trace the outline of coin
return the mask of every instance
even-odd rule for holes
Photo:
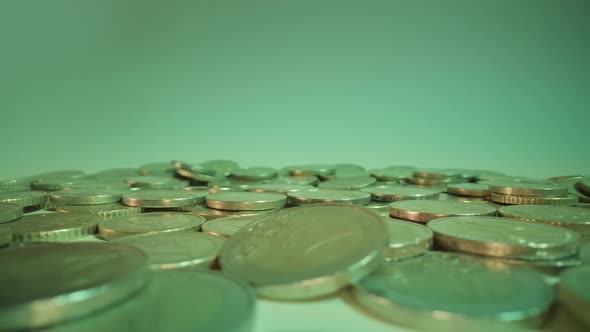
[[[4,267],[0,276],[0,293],[3,294],[0,300],[0,330],[19,330],[43,327],[92,313],[121,301],[138,292],[148,281],[150,276],[146,257],[140,250],[120,244],[86,243],[51,244],[46,243],[13,247],[0,251],[0,264]]]
[[[119,203],[92,205],[70,205],[50,203],[46,208],[48,210],[53,210],[59,213],[78,213],[94,215],[107,219],[138,214],[142,212],[142,209],[138,207],[132,207],[123,205]]]
[[[362,191],[370,193],[374,201],[387,202],[391,202],[403,200],[434,199],[437,199],[439,195],[439,192],[434,190],[414,188],[410,188],[399,186],[375,186],[371,187],[363,188]]]
[[[371,175],[380,181],[395,181],[404,180],[412,177],[413,173],[413,168],[405,167],[399,168],[385,168],[373,169],[369,171]]]
[[[22,190],[16,190],[14,191],[8,191],[0,192],[0,203],[9,203],[19,205],[23,207],[29,207],[33,206],[42,205],[46,203],[47,197],[47,193],[42,191]]]
[[[26,189],[30,188],[31,183],[37,179],[37,177],[32,176],[28,176],[26,177],[1,178],[0,179],[0,190]]]
[[[278,177],[268,181],[267,184],[278,184],[299,185],[310,185],[312,186],[317,184],[318,180],[316,176],[281,176],[279,177]]]
[[[331,175],[335,173],[335,168],[329,165],[309,164],[311,165],[303,165],[289,166],[285,168],[290,175],[297,176],[310,176],[327,175]]]
[[[188,182],[172,178],[157,176],[140,176],[136,177],[131,177],[126,179],[127,183],[134,187],[154,189],[169,189],[186,186],[188,185]]]
[[[448,250],[464,252],[473,254],[530,260],[554,260],[574,255],[578,253],[580,242],[580,235],[576,232],[556,226],[539,223],[525,222],[508,218],[476,216],[439,218],[429,222],[428,226],[434,233],[434,240],[437,245]]]
[[[509,195],[503,194],[491,193],[491,201],[503,204],[522,205],[543,205],[566,206],[572,206],[578,203],[578,199],[574,196],[556,197],[545,197],[523,196]]]
[[[52,202],[70,205],[94,205],[114,203],[120,201],[122,195],[121,191],[111,190],[96,190],[76,189],[71,190],[55,191],[50,193],[49,197]]]
[[[456,170],[448,169],[420,169],[422,170],[417,170],[413,172],[413,176],[417,178],[430,179],[439,179],[458,178],[462,178],[462,173]]]
[[[362,207],[370,210],[375,212],[384,217],[390,218],[389,217],[389,212],[390,210],[389,203],[379,202],[372,202],[370,203],[362,206]]]
[[[98,236],[105,240],[109,240],[126,236],[145,234],[149,234],[185,230],[198,230],[205,221],[205,218],[197,215],[177,212],[156,212],[122,217],[106,220],[100,223],[98,229],[99,233]]]
[[[228,217],[214,219],[206,221],[202,226],[202,231],[209,234],[227,238],[231,237],[240,230],[248,226],[259,219],[261,217],[258,215],[254,215],[250,216]]]
[[[79,179],[71,178],[70,177],[60,178],[50,177],[52,178],[40,178],[35,181],[31,183],[31,189],[36,190],[47,191],[51,191],[62,190],[66,187],[71,186],[80,181]]]
[[[269,210],[247,211],[236,211],[222,210],[209,208],[205,206],[198,205],[193,207],[189,213],[203,217],[207,220],[211,220],[219,218],[236,217],[255,216],[276,211],[276,209]]]
[[[278,184],[266,183],[264,184],[258,184],[249,186],[247,190],[257,192],[272,192],[286,194],[290,192],[315,188],[310,185],[288,184]]]
[[[125,193],[121,199],[124,205],[148,208],[173,207],[178,207],[198,204],[204,202],[208,193],[203,191],[192,191],[168,189],[155,189],[153,190],[141,190]]]
[[[489,185],[489,191],[496,194],[523,196],[550,197],[566,196],[568,192],[567,188],[558,184],[546,183],[533,183],[527,182],[505,181],[499,181]]]
[[[192,231],[180,232],[170,232],[123,237],[112,242],[127,244],[136,247],[145,253],[148,257],[149,262],[152,269],[159,270],[179,269],[200,267],[209,268],[218,255],[226,240],[219,237]]]
[[[23,213],[23,207],[19,205],[10,203],[0,203],[0,224],[10,222],[18,219],[22,217]]]
[[[226,176],[230,175],[233,170],[239,168],[239,164],[237,162],[230,160],[208,160],[210,161],[205,161],[199,164],[208,169],[211,169],[215,171],[215,175],[220,176]]]
[[[142,164],[139,168],[139,175],[170,175],[174,174],[174,168],[167,162],[155,162],[151,163]]]
[[[498,212],[502,216],[527,221],[533,221],[546,223],[560,226],[568,228],[578,232],[585,238],[590,238],[590,210],[574,207],[547,206],[543,205],[514,205],[501,207]]]
[[[331,166],[335,169],[333,174],[327,174],[321,175],[321,178],[325,180],[330,180],[338,178],[371,176],[367,171],[366,171],[364,167],[354,164],[336,164]]]
[[[301,299],[317,297],[332,293],[365,276],[379,266],[382,261],[381,252],[388,242],[388,234],[382,217],[361,207],[352,205],[326,204],[317,204],[287,209],[263,216],[255,223],[256,227],[249,227],[237,233],[227,241],[220,255],[220,263],[224,271],[256,286],[259,295],[270,298],[285,299]]]
[[[288,193],[287,195],[289,199],[290,204],[296,205],[320,203],[343,203],[359,205],[367,205],[370,201],[371,197],[370,193],[348,190],[321,189],[313,188],[315,189],[302,190]]]
[[[497,210],[493,207],[487,205],[476,203],[469,203],[452,201],[430,200],[407,200],[395,202],[390,204],[390,215],[396,218],[418,222],[426,223],[435,218],[454,216],[492,216],[496,215]]]
[[[383,265],[379,270],[358,282],[352,291],[353,298],[365,308],[384,319],[416,329],[437,330],[486,331],[486,325],[473,329],[473,324],[482,323],[489,321],[540,325],[541,321],[540,316],[549,309],[555,297],[552,290],[538,273],[525,269],[495,270],[476,260],[466,256],[448,253],[430,252],[424,255]]]
[[[264,180],[271,179],[277,177],[278,173],[276,169],[268,167],[250,167],[248,168],[238,168],[232,170],[229,176],[233,178],[245,180],[254,180],[252,181],[260,180]]]
[[[237,279],[221,273],[197,270],[185,271],[180,269],[153,273],[153,279],[142,292],[124,302],[86,317],[50,328],[46,332],[88,332],[103,331],[132,332],[136,331],[147,332],[161,332],[165,331],[184,332],[202,331],[211,332],[252,332],[254,328],[256,307],[255,295],[251,287]]]
[[[272,193],[244,192],[232,191],[226,191],[207,196],[206,201],[209,208],[234,211],[250,211],[275,209],[283,207],[286,203],[287,198],[284,194]]]
[[[388,218],[385,219],[389,235],[389,244],[384,253],[385,260],[397,260],[411,257],[423,254],[429,249],[431,248],[433,241],[433,233],[429,228],[415,223]]]
[[[455,178],[447,178],[443,179],[433,178],[425,178],[415,177],[413,178],[409,178],[405,180],[409,183],[417,185],[434,186],[442,185],[446,184],[455,183],[460,183],[464,181],[461,177]]]
[[[13,229],[15,242],[62,241],[75,240],[96,233],[98,223],[103,219],[95,216],[75,213],[68,214],[48,213],[46,214],[29,214],[9,224]]]
[[[475,183],[458,183],[456,184],[448,184],[446,191],[451,194],[463,196],[486,197],[490,196],[490,193],[488,189],[488,185]]]
[[[125,182],[116,180],[76,180],[78,181],[63,184],[59,190],[72,190],[76,189],[93,190],[112,190],[125,191],[131,188],[129,184]]]
[[[577,183],[576,188],[582,192],[584,194],[590,196],[590,176],[586,176],[583,178]]]
[[[376,182],[375,178],[368,176],[363,176],[361,177],[350,177],[338,178],[331,180],[326,181],[319,184],[318,187],[324,189],[359,189],[370,185]]]
[[[193,163],[190,163],[178,161],[172,161],[172,165],[177,169],[177,171],[180,169],[195,173],[198,173],[204,175],[214,176],[216,172],[214,169],[207,168],[202,165]]]
[[[95,177],[99,179],[118,180],[121,182],[126,178],[135,176],[140,175],[139,169],[135,168],[115,168],[113,169],[108,169],[100,171],[94,174]]]
[[[590,318],[588,314],[590,311],[590,289],[588,286],[588,282],[590,279],[590,265],[584,265],[582,266],[566,270],[560,276],[561,281],[558,286],[558,292],[560,301],[579,321],[584,323],[586,327],[590,327]]]

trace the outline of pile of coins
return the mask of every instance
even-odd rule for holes
[[[243,167],[231,160],[214,160],[197,163],[178,161],[146,164],[136,168],[119,168],[89,174],[76,170],[66,170],[0,181],[0,263],[5,268],[0,275],[0,330],[87,331],[254,331],[256,300],[303,301],[339,296],[361,313],[406,328],[422,330],[514,330],[563,328],[564,319],[569,330],[590,329],[590,282],[590,176],[560,176],[548,179],[522,178],[484,170],[446,169],[420,169],[408,166],[392,166],[369,170],[355,164],[297,165],[276,169],[267,166]]]

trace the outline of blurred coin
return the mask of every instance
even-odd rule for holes
[[[315,185],[319,182],[316,176],[281,176],[266,182],[269,184],[278,184],[299,185]]]
[[[272,192],[286,194],[290,192],[308,189],[312,189],[314,187],[310,185],[288,184],[278,184],[267,183],[263,184],[257,184],[249,186],[247,190],[257,192]]]
[[[239,168],[239,164],[237,162],[230,160],[211,160],[205,161],[199,164],[208,169],[211,169],[215,171],[215,175],[220,176],[226,176],[230,175],[233,170]]]
[[[130,189],[130,185],[122,180],[91,180],[85,180],[81,179],[74,182],[66,183],[62,185],[60,190],[72,190],[76,189],[95,190],[120,190],[122,191]]]
[[[13,237],[13,232],[12,227],[11,227],[4,225],[0,227],[0,247],[3,247],[8,245],[12,243]]]
[[[511,181],[513,182],[505,181],[499,181],[489,185],[489,191],[496,194],[523,196],[550,197],[558,197],[567,195],[568,191],[566,187],[557,184],[545,183],[546,184],[538,183],[521,182]]]
[[[385,222],[387,226],[389,237],[389,244],[384,253],[385,260],[397,260],[411,257],[423,254],[424,253],[431,248],[433,241],[433,233],[429,228],[415,223],[387,218]]]
[[[67,187],[74,185],[77,183],[81,182],[81,179],[76,179],[67,177],[63,178],[52,177],[50,178],[40,178],[35,181],[31,183],[31,189],[35,190],[48,191],[53,191],[62,190]],[[85,177],[82,182],[87,182]]]
[[[167,162],[156,162],[152,163],[148,163],[144,164],[139,167],[139,175],[170,175],[174,174],[174,168]]]
[[[546,223],[565,227],[578,232],[585,238],[590,238],[590,210],[574,207],[547,206],[543,205],[514,205],[501,207],[498,212],[502,216],[527,221],[533,221]]]
[[[331,175],[335,173],[335,168],[329,165],[309,164],[311,165],[303,165],[289,166],[285,168],[290,175],[297,176],[314,176]]]
[[[49,328],[45,332],[87,332],[106,331],[129,332],[192,332],[196,331],[211,332],[252,332],[254,327],[256,306],[255,296],[252,288],[240,281],[219,272],[171,270],[153,273],[153,279],[145,289],[134,297],[87,317]]]
[[[68,214],[48,213],[46,214],[29,214],[9,224],[13,229],[15,242],[30,242],[65,241],[78,239],[96,233],[98,224],[102,219],[95,216],[75,213]]]
[[[172,178],[155,176],[140,176],[136,177],[127,178],[126,180],[131,186],[136,187],[154,189],[171,189],[173,188],[187,186],[188,184],[187,182]]]
[[[338,178],[331,180],[326,181],[319,184],[318,187],[324,189],[359,189],[370,185],[376,182],[375,178],[368,176],[362,177],[350,177]]]
[[[414,178],[409,178],[405,180],[409,183],[417,185],[421,185],[434,186],[447,184],[454,183],[460,183],[464,181],[463,179],[459,177],[455,178],[446,178],[442,179],[434,178],[428,178],[412,177]]]
[[[50,200],[55,203],[71,205],[94,205],[115,203],[121,200],[122,192],[117,190],[97,190],[75,189],[72,190],[56,191],[50,193],[49,196]]]
[[[381,252],[388,242],[388,237],[383,218],[368,210],[351,205],[318,204],[287,209],[263,216],[255,223],[256,227],[250,227],[239,232],[229,239],[221,252],[220,261],[222,270],[256,286],[258,293],[265,297],[281,299],[302,299],[316,297],[332,293],[363,277],[378,267],[382,260]]]
[[[22,217],[23,213],[23,207],[17,204],[9,203],[0,203],[0,223],[5,223],[13,221],[18,219]]]
[[[320,176],[324,180],[330,180],[339,178],[354,177],[365,177],[370,175],[363,167],[355,164],[335,164],[331,166],[335,169],[334,174],[325,174]]]
[[[469,196],[462,196],[446,193],[440,193],[438,197],[439,200],[451,201],[470,202],[474,202],[489,205],[489,204],[493,204],[495,206],[502,206],[495,203],[488,201],[483,197]]]
[[[321,189],[313,188],[315,189],[302,190],[288,193],[289,200],[290,204],[296,205],[320,203],[345,203],[359,205],[365,205],[370,202],[371,196],[369,193],[357,191],[347,190]]]
[[[177,212],[156,212],[122,217],[106,220],[100,223],[98,229],[99,235],[102,239],[109,240],[126,236],[145,234],[149,234],[185,230],[198,230],[205,221],[205,218],[197,215]]]
[[[0,276],[0,330],[19,330],[43,327],[92,313],[121,301],[138,292],[148,281],[150,276],[145,255],[137,249],[120,244],[87,243],[49,244],[48,243],[13,247],[0,251],[0,264],[4,267]]]
[[[545,197],[523,196],[509,195],[503,194],[491,193],[491,201],[503,204],[520,205],[543,205],[566,206],[572,206],[578,203],[578,199],[574,196],[554,197]]]
[[[71,179],[83,177],[86,175],[84,171],[78,170],[60,170],[58,171],[52,171],[43,173],[38,175],[39,178],[69,178]]]
[[[99,179],[112,180],[120,180],[120,182],[129,177],[140,175],[139,169],[135,168],[116,168],[114,169],[109,169],[100,171],[94,174],[95,177]]]
[[[202,232],[226,238],[230,238],[237,232],[243,228],[248,226],[259,219],[260,219],[260,215],[253,215],[251,216],[227,217],[223,218],[219,218],[206,221],[202,226]]]
[[[403,168],[385,168],[373,169],[369,171],[371,175],[380,181],[393,181],[404,180],[413,177],[413,168],[401,167]]]
[[[188,171],[201,174],[206,175],[214,176],[216,172],[214,169],[207,168],[202,165],[193,163],[190,163],[178,161],[172,161],[172,166],[176,168],[178,172],[178,169],[182,169]]]
[[[59,213],[78,213],[94,215],[107,219],[138,214],[142,212],[142,209],[138,207],[132,207],[123,205],[118,203],[95,205],[68,205],[51,203],[46,209],[55,211]]]
[[[37,177],[33,176],[29,176],[25,177],[3,178],[0,179],[0,190],[26,189],[30,188],[31,183],[37,179]]]
[[[286,196],[282,194],[273,193],[243,192],[228,191],[224,192],[221,192],[207,196],[206,201],[209,208],[234,211],[255,210],[267,210],[281,208],[286,204]]]
[[[248,211],[236,211],[222,210],[209,208],[205,206],[198,205],[193,207],[189,213],[196,215],[204,217],[206,220],[210,220],[219,218],[234,217],[254,216],[277,211],[275,210],[270,210]]]
[[[22,190],[15,191],[8,191],[0,192],[0,203],[9,203],[19,205],[23,207],[27,207],[41,205],[45,204],[47,200],[47,193],[42,191]]]
[[[226,240],[219,237],[192,231],[180,232],[170,232],[131,236],[120,238],[112,242],[127,244],[138,248],[146,254],[152,269],[159,270],[179,269],[200,267],[207,268],[211,265],[218,255]]]
[[[418,222],[426,223],[433,219],[437,218],[453,216],[495,216],[497,211],[494,207],[482,204],[451,201],[429,200],[406,200],[395,202],[390,204],[390,215],[396,218]]]
[[[473,183],[458,183],[456,184],[448,184],[446,191],[451,194],[465,196],[482,197],[486,197],[490,196],[490,192],[488,190],[488,186],[483,184]]]
[[[417,170],[412,173],[414,177],[418,178],[429,179],[440,179],[440,180],[452,178],[462,178],[462,173],[456,170],[448,169],[420,169],[422,170]]]
[[[374,201],[387,202],[391,202],[403,200],[434,199],[438,199],[439,193],[440,192],[426,189],[412,188],[397,186],[373,186],[371,187],[363,188],[361,191],[370,193]]]
[[[148,208],[173,207],[178,207],[199,204],[205,201],[205,197],[209,194],[203,191],[192,191],[168,189],[155,189],[153,190],[141,190],[127,193],[123,195],[122,200],[124,205]]]
[[[277,177],[278,173],[276,169],[268,167],[250,167],[248,168],[241,168],[233,169],[229,175],[232,178],[240,179],[245,180],[264,180],[271,179]]]
[[[525,269],[495,270],[470,257],[448,253],[429,252],[424,255],[383,265],[379,270],[360,281],[353,290],[354,299],[368,310],[387,320],[417,329],[436,330],[487,331],[484,321],[540,325],[541,321],[540,316],[550,308],[554,298],[553,290],[538,273]]]
[[[590,279],[590,265],[582,266],[566,270],[560,276],[561,281],[558,286],[558,292],[560,301],[578,320],[586,325],[586,327],[590,327],[590,318],[588,314],[590,311],[590,287],[587,286]]]
[[[444,249],[482,255],[529,260],[554,260],[574,255],[578,253],[580,241],[580,235],[576,232],[555,226],[538,223],[529,223],[513,219],[497,217],[469,216],[465,217],[457,217],[439,218],[429,222],[428,226],[434,233],[434,240],[436,244]]]
[[[389,212],[390,210],[389,203],[385,202],[369,202],[371,203],[361,206],[364,208],[366,208],[375,212],[384,217],[390,218],[389,217]]]

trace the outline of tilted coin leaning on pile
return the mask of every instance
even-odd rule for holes
[[[321,301],[339,296],[368,319],[380,319],[404,329],[463,331],[549,329],[566,315],[569,329],[590,330],[590,176],[558,176],[548,179],[521,178],[484,170],[415,168],[408,166],[392,166],[369,170],[354,164],[315,165],[305,164],[276,169],[264,166],[242,167],[232,160],[213,160],[196,163],[175,160],[170,163],[149,163],[136,168],[117,168],[89,174],[74,169],[17,178],[0,179],[0,330],[85,331],[254,331],[257,301]]]

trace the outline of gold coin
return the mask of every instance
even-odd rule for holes
[[[409,178],[405,180],[409,183],[417,185],[431,186],[435,186],[453,183],[460,183],[464,181],[462,178],[447,178],[443,179],[433,178],[426,178],[412,177],[414,178]]]
[[[590,311],[590,287],[587,286],[590,279],[590,265],[582,266],[566,270],[560,276],[561,281],[558,286],[558,292],[560,301],[578,320],[586,325],[586,327],[590,327],[590,318],[588,314]]]
[[[388,218],[385,220],[388,229],[389,237],[389,244],[384,253],[385,260],[397,260],[411,257],[423,254],[429,249],[431,248],[433,241],[433,233],[429,228],[415,223]]]
[[[376,182],[375,178],[368,176],[363,176],[361,177],[350,177],[338,178],[331,180],[326,181],[319,184],[318,187],[324,189],[359,189],[370,185]]]
[[[301,299],[317,297],[332,293],[365,276],[379,266],[382,261],[381,252],[388,242],[388,234],[382,217],[361,207],[352,205],[326,204],[319,204],[290,208],[263,216],[255,223],[256,227],[249,227],[237,233],[227,241],[220,255],[220,263],[224,271],[256,286],[258,293],[265,297],[281,299]]]
[[[278,184],[267,183],[254,185],[249,186],[247,190],[255,192],[273,192],[277,193],[286,194],[290,192],[309,189],[313,189],[314,187],[310,185],[288,184]]]
[[[188,185],[188,182],[169,177],[155,176],[138,176],[127,178],[125,181],[134,187],[142,188],[157,189],[171,189],[186,186]]]
[[[35,214],[27,215],[9,224],[13,229],[15,242],[56,241],[65,241],[78,239],[96,233],[98,224],[102,219],[95,216],[75,213],[69,214],[51,213],[45,214]]]
[[[580,235],[573,231],[560,227],[538,223],[525,222],[508,218],[476,216],[468,216],[466,217],[457,217],[439,218],[429,222],[428,226],[435,234],[434,240],[437,245],[448,250],[457,251],[481,255],[530,260],[554,260],[574,255],[578,253],[580,241]]]
[[[152,269],[159,270],[181,269],[188,268],[202,267],[206,268],[210,267],[218,255],[226,240],[219,237],[192,231],[180,232],[170,232],[131,236],[121,238],[113,241],[114,242],[127,244],[135,247],[143,251],[147,256]]]
[[[358,282],[352,292],[353,297],[360,305],[384,319],[419,330],[454,331],[488,331],[491,324],[502,322],[532,325],[539,325],[542,321],[541,317],[550,307],[554,299],[553,289],[543,280],[542,275],[527,269],[496,270],[471,257],[451,253],[429,252],[424,255],[386,264],[374,273]],[[499,331],[504,331],[510,326],[493,325]]]
[[[225,191],[207,196],[206,201],[209,208],[234,211],[244,211],[269,210],[283,207],[286,203],[287,198],[284,194],[272,193],[244,192],[234,191]]]
[[[335,168],[329,165],[317,165],[304,165],[290,166],[285,168],[290,175],[295,176],[310,176],[327,175],[331,175],[335,173]]]
[[[448,169],[424,169],[420,170],[413,171],[413,176],[417,178],[430,179],[439,179],[460,178],[462,177],[462,173],[456,170]]]
[[[289,200],[290,204],[297,205],[321,203],[339,203],[346,204],[365,205],[369,203],[371,199],[371,195],[369,193],[357,191],[347,190],[323,189],[313,188],[315,189],[302,190],[288,193]]]
[[[204,202],[208,193],[203,191],[193,191],[169,189],[155,189],[153,190],[141,190],[129,192],[122,196],[122,200],[123,204],[130,206],[149,208],[176,207],[195,205]]]
[[[374,201],[385,202],[391,202],[403,200],[435,199],[437,199],[439,195],[439,192],[434,190],[415,188],[411,188],[400,186],[374,186],[370,187],[364,188],[361,191],[370,193]]]
[[[448,184],[446,191],[451,194],[455,195],[475,197],[489,197],[490,195],[489,189],[488,185],[476,183],[458,183],[456,184]]]
[[[390,215],[395,218],[425,223],[433,219],[437,218],[453,216],[495,216],[497,211],[496,208],[487,205],[476,203],[471,203],[451,201],[431,200],[408,200],[395,202],[390,204]]]
[[[574,196],[556,197],[545,197],[523,196],[508,195],[504,194],[491,193],[491,201],[503,204],[520,205],[543,205],[566,206],[572,206],[578,203],[578,199]]]
[[[98,227],[99,235],[102,239],[109,240],[126,236],[145,234],[149,234],[185,230],[198,230],[205,221],[204,217],[186,213],[174,212],[155,212],[129,216],[122,217],[106,220],[101,222]]]
[[[259,219],[260,219],[260,215],[252,215],[254,216],[249,216],[229,217],[213,219],[206,221],[202,226],[202,232],[226,238],[230,238],[231,237],[240,230],[248,226]]]
[[[114,203],[121,201],[122,192],[114,190],[97,190],[75,189],[70,190],[56,191],[50,193],[49,196],[51,202],[70,205],[94,205]]]
[[[0,274],[0,292],[2,296],[0,303],[0,330],[28,330],[47,326],[93,313],[123,301],[139,291],[148,283],[150,276],[146,256],[138,249],[121,244],[91,243],[45,243],[18,246],[0,251],[0,264],[3,268]]]
[[[94,205],[68,205],[51,203],[45,208],[49,210],[54,210],[59,213],[78,213],[94,215],[107,219],[138,214],[142,212],[142,209],[137,207],[126,206],[119,203]]]
[[[585,238],[590,238],[590,210],[574,207],[547,206],[545,205],[514,205],[510,206],[501,207],[498,212],[502,216],[527,221],[533,221],[546,223],[565,227],[578,232]]]
[[[548,183],[536,183],[526,182],[506,181],[502,182],[500,181],[489,184],[489,190],[491,193],[507,195],[522,196],[551,197],[567,196],[568,188],[558,184]]]
[[[584,194],[590,196],[590,176],[586,176],[580,180],[576,185],[576,188],[582,192]]]

